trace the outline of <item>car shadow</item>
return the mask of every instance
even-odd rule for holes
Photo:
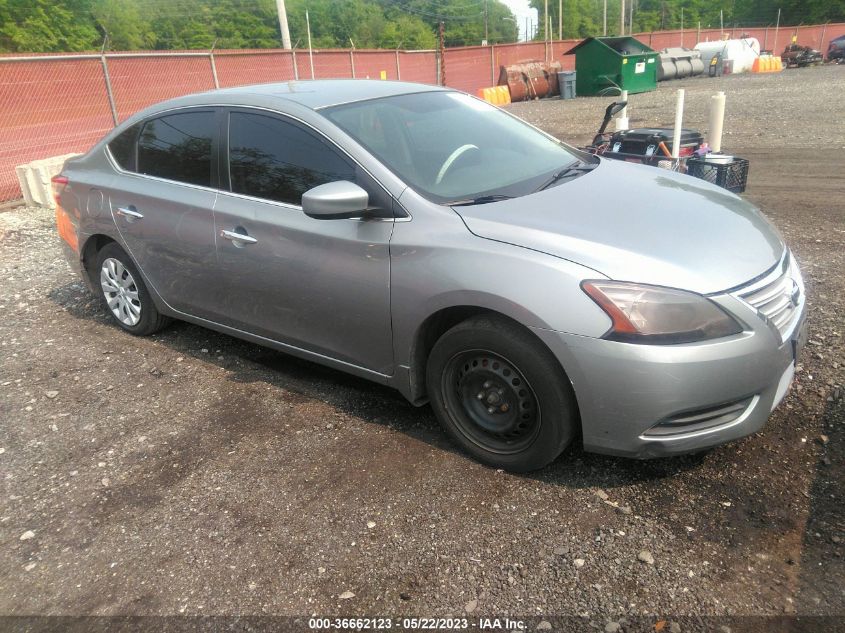
[[[816,440],[818,447],[815,471],[808,493],[810,499],[800,552],[799,568],[795,608],[798,612],[828,615],[841,615],[844,601],[842,588],[845,584],[845,522],[843,518],[842,483],[845,478],[845,401],[841,387],[833,390],[821,415],[825,436]]]
[[[342,412],[374,424],[380,424],[436,447],[472,459],[447,439],[429,406],[414,407],[397,390],[324,366],[185,322],[176,321],[165,329],[149,338],[183,356],[192,358],[226,371],[227,380],[237,384],[263,383],[288,392],[294,400],[307,399],[327,403]],[[672,457],[645,461],[586,453],[577,439],[555,462],[541,470],[519,476],[569,488],[587,488],[599,485],[609,488],[668,478],[698,467],[707,458],[705,454]],[[73,317],[99,327],[109,327],[131,340],[131,336],[120,331],[95,297],[79,281],[55,288],[48,293],[48,298]]]

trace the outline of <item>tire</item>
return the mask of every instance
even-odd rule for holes
[[[102,302],[108,313],[117,325],[131,334],[138,336],[146,336],[159,331],[169,323],[170,319],[159,313],[143,281],[141,274],[125,251],[117,243],[109,243],[98,252],[93,277]]]
[[[481,315],[467,320],[451,328],[435,343],[427,362],[426,381],[429,398],[437,418],[453,441],[481,463],[515,472],[526,472],[542,468],[557,458],[577,434],[578,418],[575,398],[569,380],[551,352],[526,329],[507,319],[494,315]]]

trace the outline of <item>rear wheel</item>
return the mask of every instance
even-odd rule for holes
[[[102,301],[110,315],[121,328],[134,335],[148,335],[157,332],[169,323],[169,319],[158,312],[137,268],[122,248],[115,243],[109,243],[98,252],[95,273]]]
[[[504,318],[492,315],[471,318],[450,329],[435,344],[429,357],[426,377],[429,397],[437,417],[448,433],[460,446],[483,463],[519,472],[541,468],[555,459],[575,437],[577,416],[574,397],[568,379],[549,350],[527,330]]]

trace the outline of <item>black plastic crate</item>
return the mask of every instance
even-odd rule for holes
[[[736,193],[745,192],[749,168],[749,160],[735,157],[730,163],[719,163],[709,162],[702,158],[689,158],[686,163],[687,174],[699,178]]]

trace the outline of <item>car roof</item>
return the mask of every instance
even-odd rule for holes
[[[360,79],[335,79],[331,80],[301,80],[250,85],[216,90],[181,97],[165,102],[168,107],[222,103],[234,105],[256,105],[270,99],[293,102],[314,110],[330,106],[398,95],[419,93],[444,90],[437,86],[409,82]]]

